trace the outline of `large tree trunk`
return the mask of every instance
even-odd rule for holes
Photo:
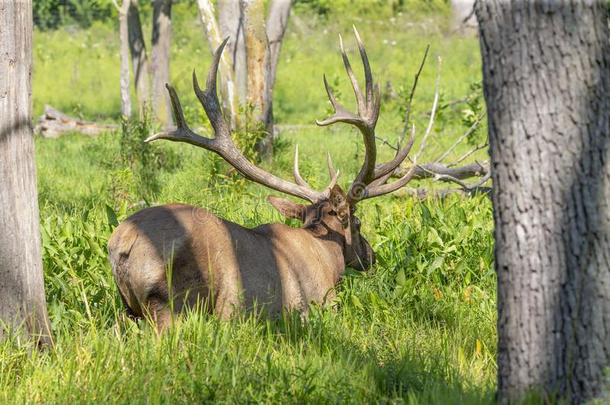
[[[44,291],[39,224],[39,213],[37,197],[33,134],[31,126],[32,16],[32,5],[30,0],[6,1],[0,3],[0,198],[0,322],[9,327],[28,333],[42,343],[49,343],[51,338]],[[0,340],[7,333],[0,326]]]
[[[238,120],[238,104],[232,65],[233,65],[230,48],[224,51],[221,57],[220,66],[220,89],[223,111],[230,119],[231,128],[236,128]],[[198,0],[198,4],[200,16],[209,45],[212,53],[219,47],[224,39],[224,34],[222,37],[216,20],[213,4],[210,0]]]
[[[134,78],[134,84],[140,116],[142,116],[146,108],[150,106],[151,99],[150,90],[150,80],[151,72],[146,49],[139,13],[137,0],[123,0],[129,1],[130,5],[128,12],[128,22],[129,44],[132,61],[132,66]]]
[[[119,26],[120,48],[120,81],[121,109],[122,115],[127,118],[131,116],[131,112],[130,83],[129,54],[128,16],[128,12],[130,4],[130,0],[124,0],[119,11]]]
[[[168,93],[164,85],[169,82],[169,69],[171,37],[171,12],[172,0],[153,0],[153,7],[152,53],[152,95],[153,111],[156,117],[161,124],[167,127],[172,125],[171,107]]]
[[[247,66],[243,27],[243,18],[239,1],[235,0],[219,0],[218,3],[219,14],[218,18],[220,31],[222,38],[230,37],[227,47],[227,51],[231,57],[233,74],[239,105],[245,105],[247,98]]]
[[[252,110],[252,114],[256,121],[257,130],[263,130],[268,134],[257,144],[257,150],[260,156],[264,158],[272,155],[272,149],[273,123],[270,116],[271,112],[267,77],[269,73],[270,59],[269,45],[266,32],[264,1],[260,0],[241,0],[242,11],[244,20],[244,32],[247,60],[248,81],[247,88],[247,100]]]
[[[492,166],[496,269],[498,278],[498,395],[501,402],[516,400],[529,390],[538,390],[579,403],[599,395],[604,388],[604,369],[610,362],[610,99],[610,55],[607,2],[598,0],[538,2],[486,0],[477,2],[476,13],[479,21],[485,97],[487,105]]]

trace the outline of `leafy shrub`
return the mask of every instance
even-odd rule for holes
[[[52,329],[57,332],[77,325],[84,327],[92,323],[105,325],[113,319],[114,311],[120,304],[109,269],[106,250],[107,238],[113,226],[97,205],[89,204],[89,206],[68,214],[50,213],[42,222],[43,260],[46,292]],[[43,212],[53,211],[51,207],[43,207]]]
[[[119,175],[114,178],[120,182],[121,178],[133,187],[130,194],[142,199],[148,204],[158,191],[160,187],[158,177],[161,168],[172,171],[180,167],[180,161],[178,155],[169,149],[143,142],[154,132],[149,114],[145,114],[144,119],[130,119],[122,121],[121,130],[119,162],[121,166],[113,173]]]

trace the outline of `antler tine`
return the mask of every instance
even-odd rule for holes
[[[179,142],[183,142],[209,149],[216,150],[214,141],[211,139],[203,137],[195,133],[191,130],[186,122],[178,95],[173,87],[166,83],[166,87],[168,91],[174,117],[176,122],[177,128],[173,130],[160,132],[149,137],[143,142],[148,143],[160,139],[165,139]]]
[[[327,152],[327,163],[329,174],[329,176],[331,179],[337,176],[337,172],[334,167],[331,156],[329,152]]]
[[[384,184],[389,178],[391,172],[380,174],[378,178],[363,191],[364,198],[370,198],[390,193],[402,187],[412,180],[416,172],[417,165],[417,161],[425,146],[426,141],[430,134],[433,126],[437,110],[439,98],[439,88],[441,60],[439,56],[438,60],[437,73],[435,83],[435,91],[433,103],[431,108],[429,121],[425,132],[420,144],[419,149],[413,159],[413,166],[408,170],[406,174],[396,181],[388,184]],[[415,127],[413,124],[411,136],[409,143],[405,148],[409,150],[403,155],[406,156],[412,147],[415,133]],[[381,173],[388,168],[377,169],[376,174]],[[399,154],[403,152],[400,150]],[[394,160],[388,163],[394,162]]]
[[[300,173],[299,166],[299,160],[298,143],[295,147],[295,153],[293,171],[294,178],[298,185],[309,188],[311,188],[307,181],[303,179]],[[329,154],[327,154],[327,162],[329,173],[330,181],[329,185],[324,190],[329,190],[333,188],[337,183],[340,172],[336,170],[333,165]]]
[[[339,122],[343,122],[358,126],[361,125],[361,120],[355,115],[351,113],[342,105],[337,101],[332,90],[329,85],[325,75],[323,75],[323,79],[326,91],[330,102],[335,112],[332,116],[327,118],[323,120],[316,120],[316,124],[319,126],[327,126]]]
[[[377,167],[375,173],[375,178],[379,179],[392,172],[404,161],[412,149],[415,137],[415,129],[413,126],[411,133],[410,139],[405,145],[395,156],[392,160]],[[416,72],[412,87],[408,99],[407,106],[407,110],[405,114],[405,126],[400,141],[403,140],[409,127],[411,105],[414,97],[420,75],[426,62],[430,46],[431,45],[427,45],[417,72]]]
[[[364,111],[366,105],[364,100],[356,78],[350,64],[349,59],[345,51],[342,37],[343,36],[339,35],[340,45],[340,49],[345,69],[348,76],[351,82],[352,86],[356,99],[359,113],[360,112]]]
[[[199,85],[195,71],[193,69],[192,81],[193,79],[193,88],[196,95],[204,109],[215,132],[215,138],[222,139],[230,138],[230,130],[223,117],[222,112],[217,94],[217,72],[222,53],[230,37],[226,37],[216,51],[211,65],[209,69],[206,81],[206,88],[203,92]]]
[[[340,172],[338,169],[331,178],[330,182],[326,189],[327,190],[329,190],[333,188],[337,183]]]
[[[364,69],[366,85],[366,101],[361,91],[344,48],[343,39],[339,35],[341,54],[346,72],[352,84],[358,107],[358,114],[350,113],[337,101],[324,75],[324,83],[330,101],[335,111],[334,115],[322,121],[315,121],[318,125],[323,126],[341,122],[347,123],[356,126],[362,134],[365,147],[365,155],[363,164],[356,178],[353,182],[348,192],[348,199],[354,203],[361,199],[361,195],[359,191],[375,180],[376,145],[375,140],[375,127],[379,115],[380,101],[380,91],[378,86],[374,83],[370,66],[364,45],[356,29],[354,30]]]
[[[392,160],[381,165],[376,168],[374,175],[375,179],[380,179],[385,176],[392,173],[406,158],[409,154],[414,144],[415,138],[415,125],[412,128],[411,134],[408,141],[403,148],[400,149]]]
[[[208,74],[205,92],[200,89],[195,71],[193,71],[193,87],[198,98],[206,112],[214,130],[215,135],[214,139],[205,138],[195,133],[191,130],[186,122],[178,95],[173,87],[168,84],[165,85],[169,93],[173,113],[177,126],[175,130],[158,133],[146,139],[145,142],[149,142],[160,139],[165,139],[175,141],[188,143],[218,152],[221,148],[220,142],[230,136],[229,128],[224,121],[216,92],[216,77],[220,58],[224,48],[229,38],[227,37],[219,47],[216,52]]]
[[[397,190],[401,188],[411,181],[414,176],[416,172],[415,169],[418,165],[413,165],[404,176],[397,180],[391,183],[381,184],[375,187],[367,187],[364,194],[365,194],[363,198],[371,198],[387,194]],[[386,182],[389,177],[389,175],[384,176]]]
[[[298,143],[295,147],[294,163],[293,168],[293,175],[297,184],[301,186],[311,188],[311,186],[304,180],[300,174],[299,167],[299,156]]]
[[[354,33],[358,46],[363,65],[365,80],[366,102],[368,107],[371,108],[374,102],[373,85],[373,80],[370,65],[366,51],[363,43],[357,30],[353,24],[353,29]]]

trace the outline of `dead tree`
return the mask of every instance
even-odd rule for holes
[[[602,394],[608,383],[605,371],[610,363],[610,113],[610,53],[607,1],[588,0],[535,3],[488,0],[476,2],[483,67],[483,85],[488,115],[492,173],[494,186],[492,195],[495,227],[495,264],[498,280],[498,398],[501,403],[518,403],[529,391],[538,391],[550,402],[583,403]]]
[[[0,8],[0,87],[0,161],[0,246],[0,340],[5,339],[8,333],[26,333],[43,344],[51,342],[51,336],[44,291],[41,247],[34,153],[34,144],[31,123],[32,23],[32,5],[30,0],[4,2]]]
[[[165,90],[165,84],[170,81],[169,74],[170,51],[171,39],[171,12],[172,0],[153,0],[153,7],[152,51],[151,55],[152,87],[152,108],[156,118],[160,123],[166,127],[172,126],[172,119],[170,101]]]

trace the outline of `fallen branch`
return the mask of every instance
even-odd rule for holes
[[[81,133],[90,136],[96,136],[104,132],[116,130],[119,126],[112,124],[102,124],[71,117],[57,110],[50,106],[46,105],[43,115],[40,118],[35,128],[35,132],[46,138],[57,138],[66,133],[73,132]]]
[[[405,187],[397,191],[394,195],[401,196],[408,196],[423,200],[429,198],[444,198],[450,195],[456,194],[464,196],[486,195],[490,195],[492,188],[490,187],[480,186],[472,189],[441,189],[419,188],[413,188]]]
[[[413,178],[419,180],[429,178],[442,181],[448,181],[449,177],[461,180],[476,177],[485,177],[490,171],[489,165],[486,161],[482,163],[477,162],[458,167],[452,167],[439,163],[429,163],[415,166],[415,173]],[[400,178],[406,174],[410,168],[406,167],[399,167],[393,172],[392,177]]]

